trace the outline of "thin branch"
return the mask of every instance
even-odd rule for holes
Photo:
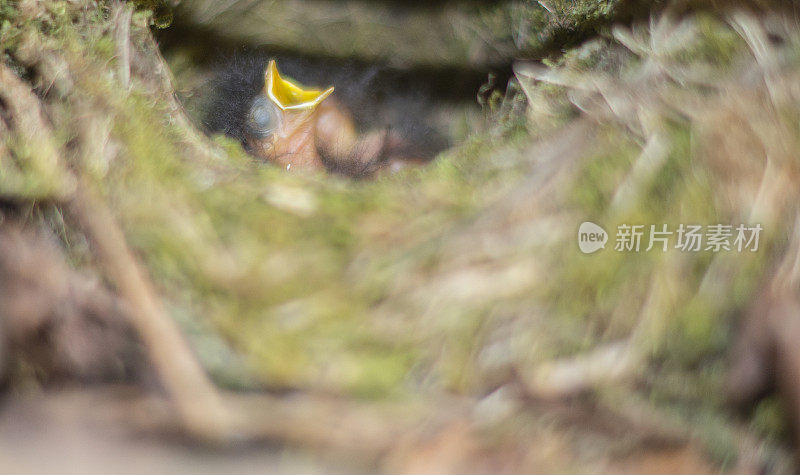
[[[73,191],[64,197],[70,215],[83,230],[97,250],[104,273],[115,284],[120,295],[128,304],[131,316],[131,323],[144,343],[152,364],[176,407],[187,430],[196,437],[213,443],[229,439],[231,428],[227,414],[213,385],[207,377],[175,323],[166,312],[146,274],[128,246],[122,231],[116,222],[110,209],[85,186],[70,187]],[[41,104],[28,86],[5,64],[0,63],[0,95],[12,116],[12,131],[29,140],[36,138],[42,155],[38,159],[52,166],[52,173],[71,178],[70,182],[78,182],[66,168],[58,155],[63,153],[55,144],[50,126],[45,122]]]
[[[114,32],[116,47],[118,75],[121,83],[126,90],[130,87],[130,26],[133,10],[131,6],[127,4],[116,4],[115,27]]]

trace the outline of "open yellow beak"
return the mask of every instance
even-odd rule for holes
[[[270,60],[265,75],[265,90],[268,97],[282,110],[295,110],[312,109],[318,105],[334,91],[334,86],[325,90],[309,89],[305,89],[299,85],[280,76],[275,60]]]

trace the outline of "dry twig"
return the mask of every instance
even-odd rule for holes
[[[119,293],[129,306],[132,324],[144,343],[153,366],[173,401],[188,431],[199,438],[210,441],[224,441],[231,435],[227,415],[213,385],[209,380],[174,322],[165,311],[151,283],[127,244],[124,236],[107,206],[82,186],[64,197],[70,215],[86,234],[98,253],[104,273],[116,286]],[[8,106],[12,121],[12,131],[31,140],[36,137],[41,146],[41,159],[63,176],[71,177],[59,156],[60,152],[53,141],[50,126],[45,122],[43,110],[36,96],[5,64],[0,64],[0,97]]]

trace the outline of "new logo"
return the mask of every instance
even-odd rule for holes
[[[604,247],[608,240],[608,234],[603,228],[598,225],[591,222],[583,222],[580,226],[578,232],[578,245],[581,251],[586,254],[591,254]]]

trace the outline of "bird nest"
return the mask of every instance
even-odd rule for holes
[[[355,454],[364,468],[532,471],[597,466],[619,471],[638,470],[667,459],[695,471],[724,468],[791,467],[785,419],[797,425],[797,263],[800,238],[797,222],[800,27],[783,14],[661,15],[646,23],[617,27],[550,62],[517,61],[510,86],[485,105],[489,123],[441,153],[430,164],[357,182],[321,171],[293,173],[252,158],[235,138],[207,134],[175,96],[172,75],[149,30],[152,15],[123,3],[42,0],[2,6],[0,86],[0,191],[4,205],[0,236],[0,290],[4,379],[15,388],[31,381],[158,381],[166,398],[141,383],[142,395],[168,406],[147,416],[146,426],[224,445],[242,441],[275,441],[325,452]],[[730,227],[728,246],[682,249],[674,244],[635,248],[621,236],[635,226],[666,232],[690,225]],[[580,252],[578,230],[589,221],[613,236],[592,255]],[[760,230],[759,241],[735,242],[739,226]],[[728,402],[752,411],[739,416]],[[773,387],[779,395],[758,399]]]

